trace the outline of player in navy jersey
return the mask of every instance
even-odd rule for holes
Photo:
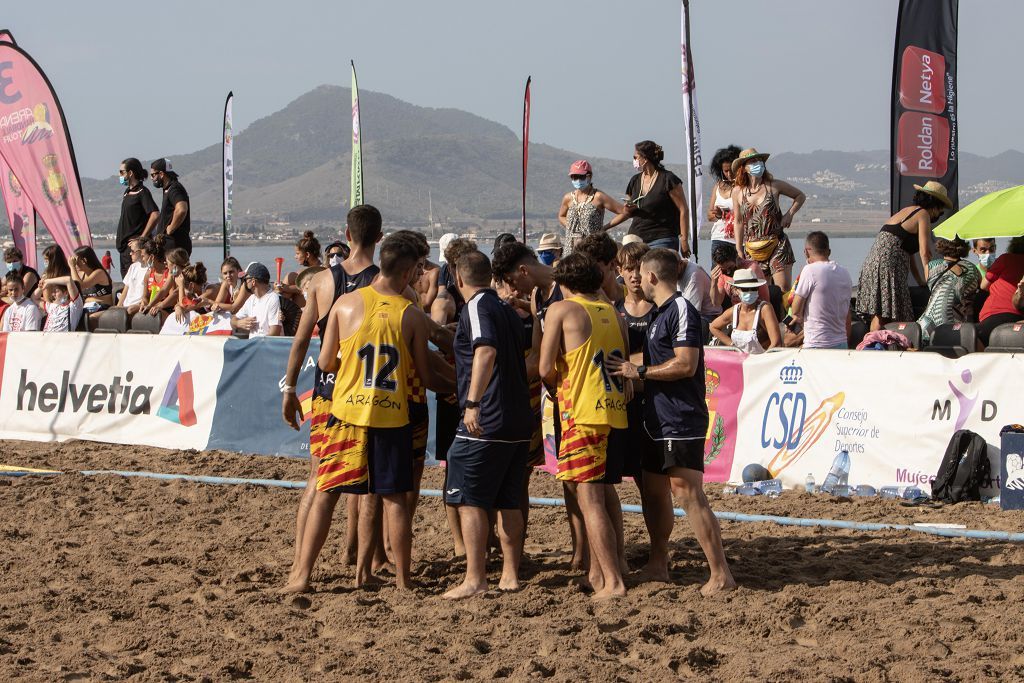
[[[668,541],[673,526],[672,491],[676,492],[710,565],[711,577],[700,591],[706,595],[734,589],[736,585],[725,558],[719,525],[703,492],[704,446],[708,425],[702,340],[699,312],[676,291],[681,261],[674,251],[658,248],[644,255],[639,269],[644,296],[655,304],[657,312],[647,334],[643,366],[610,358],[614,375],[644,381],[646,442],[642,459],[652,545],[645,576],[654,580],[668,581]]]
[[[489,526],[488,510],[497,510],[499,537],[502,548],[503,568],[499,588],[512,591],[519,587],[518,570],[523,534],[523,518],[519,508],[532,424],[526,369],[522,323],[516,313],[491,287],[490,261],[480,251],[463,254],[456,265],[456,279],[466,304],[459,321],[454,344],[458,398],[463,412],[453,445],[449,451],[445,503],[458,507],[459,521],[466,548],[467,573],[464,582],[443,595],[449,599],[465,598],[487,591],[486,560]]]

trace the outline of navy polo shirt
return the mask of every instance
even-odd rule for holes
[[[692,305],[677,292],[659,308],[647,334],[644,350],[644,363],[648,368],[659,365],[673,359],[676,347],[698,348],[698,364],[693,377],[668,382],[649,379],[645,381],[645,425],[650,436],[656,440],[681,439],[702,439],[706,437],[709,417],[705,396],[705,373],[700,314]]]
[[[459,320],[454,341],[454,350],[459,406],[464,410],[470,387],[474,350],[481,346],[492,346],[496,351],[494,369],[480,402],[480,423],[483,433],[478,437],[470,436],[461,419],[456,434],[457,438],[510,442],[529,442],[533,429],[533,415],[531,409],[525,362],[524,329],[518,314],[491,289],[481,289],[468,301]]]

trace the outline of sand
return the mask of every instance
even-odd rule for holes
[[[536,507],[532,512],[523,590],[514,594],[492,593],[454,605],[438,597],[461,577],[462,564],[454,559],[439,500],[425,498],[415,520],[414,573],[420,587],[405,595],[390,587],[352,592],[340,545],[343,510],[314,577],[317,592],[289,599],[275,594],[290,567],[295,506],[300,492],[281,489],[67,475],[0,480],[0,680],[40,681],[101,680],[476,680],[546,678],[554,681],[694,679],[706,680],[845,681],[1024,680],[1024,647],[1017,613],[1024,594],[1024,548],[1014,544],[944,539],[903,532],[862,533],[750,523],[723,523],[726,552],[741,588],[726,598],[703,599],[698,592],[707,568],[685,521],[678,522],[673,538],[672,583],[628,583],[629,595],[622,600],[596,604],[570,580],[579,576],[568,568],[568,533],[562,510]],[[308,465],[297,460],[75,442],[59,445],[0,441],[0,463],[67,470],[110,468],[303,480]],[[716,510],[878,521],[962,523],[977,529],[1024,530],[1024,516],[975,503],[930,510],[875,500],[839,500],[791,492],[774,501],[720,496],[716,486],[707,487]],[[628,555],[635,568],[644,562],[645,533],[640,515],[626,515]],[[532,490],[538,496],[559,496],[559,485],[545,475],[536,475]],[[439,472],[432,470],[423,485],[439,488]],[[631,483],[622,485],[624,501],[636,500]]]

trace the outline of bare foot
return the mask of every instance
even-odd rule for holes
[[[464,599],[488,592],[486,584],[480,585],[463,582],[442,595],[443,599],[451,600]]]
[[[381,574],[381,573],[393,576],[397,575],[396,567],[392,562],[388,561],[373,567],[372,572],[375,574]]]
[[[616,587],[607,587],[594,593],[592,599],[596,601],[600,601],[619,598],[626,596],[626,590],[624,586],[620,585]]]
[[[345,553],[343,562],[345,566],[353,566],[356,564],[357,554],[355,550],[350,550]]]
[[[386,582],[379,577],[369,574],[362,577],[357,576],[353,583],[353,588],[360,589],[365,587],[382,585]]]
[[[700,592],[705,598],[730,592],[737,588],[737,584],[730,574],[720,578],[713,577],[701,588]]]
[[[670,580],[667,564],[654,564],[648,563],[638,572],[637,577],[641,582],[669,582]]]
[[[597,593],[603,590],[605,586],[604,575],[599,571],[592,571],[588,573],[587,584]]]
[[[304,580],[291,578],[288,583],[277,591],[280,594],[295,594],[311,592],[311,587],[308,581]]]
[[[499,582],[498,588],[502,591],[512,592],[520,590],[521,586],[517,576],[506,577],[503,575]]]
[[[574,554],[571,560],[570,565],[570,570],[578,571],[586,569],[586,564],[584,559],[581,554]]]

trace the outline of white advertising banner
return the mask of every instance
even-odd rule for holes
[[[0,438],[46,441],[80,439],[129,444],[142,444],[170,448],[206,449],[213,423],[217,390],[224,362],[224,337],[164,337],[149,335],[102,335],[82,333],[18,333],[0,335]]]
[[[924,352],[869,352],[793,350],[747,357],[743,363],[744,384],[740,403],[736,449],[730,480],[740,481],[743,468],[752,462],[765,466],[788,487],[803,485],[809,472],[820,485],[839,451],[848,451],[851,460],[850,485],[917,485],[927,490],[953,433],[962,427],[977,432],[989,442],[994,474],[998,472],[999,431],[1004,424],[1024,422],[1024,403],[1019,394],[1024,382],[1024,356],[976,353],[955,360]]]

